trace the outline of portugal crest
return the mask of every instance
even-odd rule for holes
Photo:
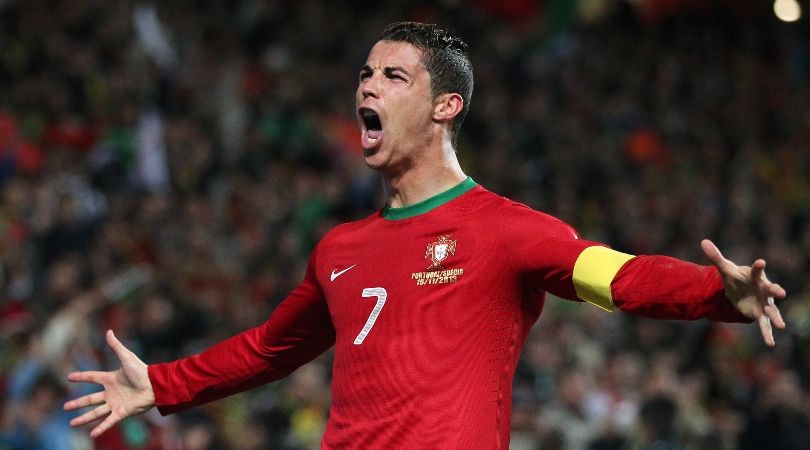
[[[450,240],[448,235],[442,235],[435,241],[429,244],[426,251],[425,258],[431,260],[432,264],[426,269],[430,270],[441,269],[443,268],[442,263],[451,255],[455,255],[456,244],[457,240]]]

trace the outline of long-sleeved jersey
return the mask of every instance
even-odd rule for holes
[[[167,414],[277,380],[334,346],[332,402],[322,447],[328,449],[508,449],[512,379],[525,338],[542,311],[546,291],[569,300],[584,300],[611,311],[613,307],[652,318],[746,321],[724,296],[723,282],[716,269],[662,256],[630,256],[579,238],[574,229],[559,220],[492,193],[468,179],[452,189],[420,203],[402,208],[387,208],[363,220],[339,226],[326,235],[312,253],[305,278],[265,323],[222,342],[200,354],[169,363],[148,366],[159,412]]]

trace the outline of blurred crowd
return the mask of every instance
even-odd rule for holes
[[[768,275],[790,292],[782,307],[790,330],[777,333],[777,348],[765,348],[755,326],[651,321],[552,298],[527,343],[514,384],[512,449],[801,449],[810,441],[810,39],[807,21],[784,25],[772,17],[769,1],[477,0],[348,2],[262,0],[143,2],[131,0],[0,0],[0,422],[0,449],[296,450],[318,448],[328,412],[331,355],[327,353],[280,382],[167,418],[153,412],[126,421],[92,442],[86,429],[71,430],[61,403],[95,388],[66,383],[66,373],[79,369],[114,369],[117,361],[103,341],[108,328],[147,363],[165,361],[198,352],[217,341],[262,322],[301,278],[312,246],[332,225],[366,216],[383,205],[378,178],[361,163],[353,97],[358,70],[384,25],[397,20],[432,21],[455,30],[469,43],[477,81],[471,109],[458,144],[464,170],[485,187],[562,218],[586,237],[634,254],[667,254],[704,264],[699,241],[708,236],[739,264],[766,257]]]

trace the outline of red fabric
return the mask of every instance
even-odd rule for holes
[[[148,368],[160,413],[171,413],[281,378],[335,344],[330,417],[322,444],[324,449],[467,449],[472,448],[505,449],[509,446],[512,378],[525,338],[542,310],[545,290],[567,299],[576,299],[571,277],[576,258],[584,248],[597,244],[579,239],[573,229],[561,221],[491,193],[480,186],[424,214],[401,220],[387,220],[379,214],[336,228],[321,241],[312,256],[305,279],[262,326],[244,332],[196,356]],[[658,267],[655,258],[641,258],[642,263],[629,265],[613,288],[621,308],[648,315],[725,318],[710,271],[694,266]],[[385,301],[362,344],[354,343],[382,296],[383,288]],[[672,277],[662,294],[649,280]],[[679,285],[695,295],[671,297]],[[679,307],[670,306],[671,298],[678,299]],[[698,295],[704,282],[706,297]]]
[[[284,377],[301,365],[311,360],[332,346],[334,342],[334,333],[326,305],[316,283],[310,266],[306,278],[277,308],[269,320],[262,325],[239,334],[212,347],[202,354],[169,363],[150,365],[148,369],[156,398],[157,407],[162,414],[168,414],[252,388]]]
[[[638,256],[625,264],[612,282],[612,293],[616,306],[629,313],[650,318],[692,320],[705,318],[716,321],[733,322],[751,322],[751,320],[739,313],[725,297],[723,281],[717,269],[713,266],[702,266],[665,256]]]

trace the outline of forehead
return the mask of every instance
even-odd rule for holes
[[[413,70],[424,67],[421,60],[422,53],[418,48],[411,44],[406,42],[396,41],[381,40],[374,45],[369,53],[366,64],[373,68],[398,67]]]

